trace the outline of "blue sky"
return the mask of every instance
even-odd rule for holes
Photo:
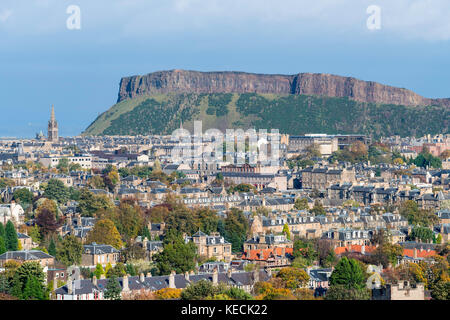
[[[106,110],[116,102],[120,77],[171,69],[184,69],[204,71],[237,71],[290,74],[301,72],[318,72],[342,75],[407,88],[427,97],[450,97],[450,1],[446,0],[276,0],[89,0],[1,0],[0,5],[0,136],[31,137],[41,129],[45,133],[51,105],[55,105],[61,136],[78,135],[102,112]],[[371,5],[378,5],[381,9],[381,30],[369,30],[365,24],[369,16],[365,10]],[[66,21],[70,15],[65,12],[69,5],[78,5],[81,11],[81,30],[67,30]]]

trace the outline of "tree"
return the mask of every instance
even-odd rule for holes
[[[399,208],[399,214],[406,218],[410,224],[417,226],[416,225],[424,227],[430,227],[438,222],[438,218],[436,214],[435,214],[430,210],[425,210],[419,208],[417,203],[413,200],[405,200]]]
[[[72,235],[70,235],[65,237],[62,241],[59,242],[56,248],[56,259],[62,263],[67,266],[75,265],[79,265],[81,262],[83,246],[79,239]]]
[[[7,251],[4,238],[0,236],[0,255],[6,252]]]
[[[316,215],[326,215],[326,212],[321,202],[315,199],[314,206],[310,211]]]
[[[120,262],[115,265],[115,266],[111,268],[106,272],[106,276],[107,278],[116,277],[122,277],[126,275],[127,274],[125,265],[122,263]]]
[[[22,206],[25,210],[31,203],[32,205],[33,197],[33,193],[26,188],[19,188],[21,189],[16,189],[13,194],[13,197],[15,201],[22,205]]]
[[[244,241],[246,240],[247,233],[249,229],[248,221],[242,211],[235,208],[233,208],[227,213],[227,217],[224,221],[224,226],[223,235],[226,240],[232,244],[232,252],[238,252],[242,250]]]
[[[48,253],[54,257],[55,257],[57,252],[56,250],[56,246],[54,241],[53,238],[50,241],[50,243],[48,247]]]
[[[284,283],[285,288],[294,289],[300,288],[306,286],[309,281],[309,276],[303,269],[291,267],[286,267],[288,268],[282,268],[278,273],[276,277],[282,279]]]
[[[163,251],[153,256],[153,259],[156,263],[156,265],[161,275],[167,275],[173,270],[178,273],[182,273],[196,269],[195,268],[195,260],[197,256],[197,250],[196,246],[193,242],[185,243],[185,242],[181,234],[171,230],[166,236]]]
[[[0,236],[1,238],[5,238],[5,228],[3,224],[3,223],[0,222]]]
[[[283,227],[282,233],[285,235],[288,240],[292,239],[291,238],[291,236],[288,225],[286,222]]]
[[[17,251],[18,249],[18,238],[16,230],[13,223],[9,220],[6,225],[5,232],[5,242],[6,250],[9,251]]]
[[[29,279],[34,277],[38,283],[43,284],[45,277],[43,270],[39,262],[33,262],[24,262],[21,266],[17,268],[14,274],[13,283],[13,288],[11,293],[18,298],[22,298],[25,288]],[[35,291],[30,289],[36,289],[35,283],[29,283],[29,292]],[[32,281],[35,282],[35,280]]]
[[[31,276],[27,279],[26,284],[22,295],[22,299],[27,300],[44,300],[46,295],[45,290],[43,283],[38,280],[35,276]]]
[[[333,285],[335,286],[330,286],[326,293],[326,299],[329,300],[370,300],[371,296],[370,290],[366,288],[359,289],[353,288],[349,288],[344,285]]]
[[[135,205],[131,205],[125,202],[121,202],[119,206],[119,210],[116,210],[114,215],[111,220],[113,220],[120,234],[126,239],[134,239],[139,233],[142,227],[143,223],[143,215],[141,211],[139,206]]]
[[[436,300],[449,300],[450,298],[450,282],[449,280],[445,281],[441,279],[435,283],[432,287],[431,294],[432,298]]]
[[[333,286],[339,285],[344,287],[348,289],[361,289],[365,287],[365,277],[364,272],[360,264],[357,260],[353,259],[348,259],[347,257],[343,257],[336,266],[330,277],[330,285]]]
[[[66,203],[69,198],[69,191],[62,181],[55,179],[50,179],[47,184],[44,191],[44,197],[50,199],[55,200],[59,203]]]
[[[130,260],[135,260],[144,259],[145,257],[145,250],[142,245],[136,242],[134,242],[128,241],[124,250],[122,250],[121,255],[123,262],[126,262]]]
[[[414,227],[411,233],[411,237],[413,240],[417,240],[420,242],[431,242],[431,241],[433,238],[433,231],[430,229],[425,227],[417,226],[415,227]]]
[[[297,198],[295,201],[294,208],[298,210],[307,210],[309,208],[308,205],[308,200],[305,198],[299,199],[301,198]]]
[[[55,233],[62,223],[62,217],[61,219],[57,219],[54,213],[48,209],[47,208],[43,208],[37,216],[36,220],[36,224],[39,226],[40,230],[41,233],[44,238],[48,237]]]
[[[95,275],[99,280],[104,273],[105,273],[103,268],[101,264],[99,263],[97,263],[96,268],[94,272]]]
[[[105,299],[110,300],[121,300],[121,292],[122,290],[120,286],[119,282],[115,276],[112,276],[112,277],[108,279],[104,296]]]
[[[114,208],[114,204],[105,194],[96,195],[91,192],[86,188],[82,188],[80,195],[80,198],[78,207],[80,211],[82,216],[87,216],[92,217],[97,212],[101,210],[109,210]]]
[[[100,244],[105,244],[110,245],[117,249],[121,249],[122,245],[121,237],[116,227],[112,221],[108,219],[99,219],[95,224],[93,228],[87,236],[87,243],[91,243],[94,242]]]
[[[184,300],[202,300],[208,297],[208,296],[212,296],[216,295],[218,290],[217,289],[210,281],[205,280],[201,280],[197,282],[189,285],[186,289],[182,291],[181,295],[181,299]]]

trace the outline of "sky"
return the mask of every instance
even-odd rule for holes
[[[78,135],[101,113],[105,111],[117,101],[119,82],[122,77],[164,70],[179,69],[205,71],[240,71],[261,73],[292,74],[304,72],[337,74],[409,89],[429,98],[450,98],[450,1],[444,0],[169,0],[1,0],[0,5],[0,137],[32,137],[41,130],[45,133],[52,103],[62,136]],[[377,21],[379,28],[372,28]]]

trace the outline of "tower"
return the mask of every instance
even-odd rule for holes
[[[55,119],[54,106],[52,105],[51,113],[51,117],[48,123],[48,133],[47,140],[51,142],[57,142],[58,140],[58,125],[56,120]]]

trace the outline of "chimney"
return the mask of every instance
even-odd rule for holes
[[[175,273],[176,275],[175,271],[172,271],[170,275],[169,276],[169,288],[176,288],[175,285]]]
[[[124,275],[122,279],[122,282],[123,286],[122,291],[126,292],[129,291],[129,286],[128,275]]]
[[[230,267],[227,271],[227,277],[230,278],[232,277],[232,268]]]
[[[259,281],[259,267],[253,271],[253,277],[254,283],[260,282]]]
[[[69,279],[69,281],[67,283],[68,294],[71,295],[73,294],[73,283],[71,279]]]
[[[362,245],[361,248],[361,254],[363,254],[364,256],[365,252],[365,245]]]
[[[145,281],[145,277],[143,273],[140,273],[140,282],[144,282]]]
[[[146,252],[147,248],[148,241],[147,237],[144,237],[142,244],[143,244],[143,248]]]
[[[216,267],[213,272],[213,276],[212,277],[214,286],[215,285],[219,284],[218,283],[218,271]]]
[[[416,259],[417,259],[417,248],[414,248],[413,251],[413,258]]]
[[[55,277],[53,280],[53,291],[54,291],[58,288],[57,285],[57,280]]]
[[[285,251],[285,247],[283,247],[282,246],[281,251],[282,249],[281,254],[284,259],[286,252]]]
[[[189,281],[189,274],[186,270],[184,277],[185,275],[185,280],[188,281]]]
[[[97,286],[97,277],[94,275],[92,279],[92,282],[94,286]]]
[[[272,276],[272,270],[271,269],[267,269],[267,274],[270,279]]]

